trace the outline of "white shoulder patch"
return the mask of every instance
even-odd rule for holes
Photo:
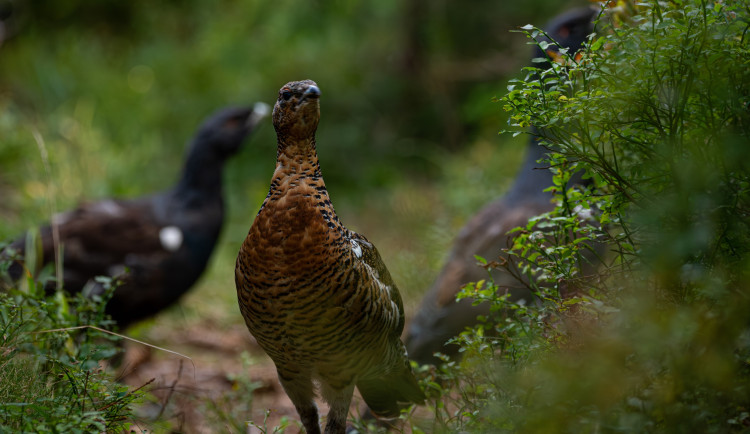
[[[104,201],[97,202],[94,206],[97,211],[114,216],[118,216],[122,215],[122,207],[113,200],[102,200]]]
[[[160,230],[159,235],[160,241],[162,246],[168,251],[173,252],[177,250],[181,247],[183,240],[183,236],[182,232],[178,227],[174,226],[166,226]]]
[[[362,250],[358,243],[354,240],[350,240],[350,241],[352,245],[352,250],[355,255],[357,258],[361,258],[362,256]]]

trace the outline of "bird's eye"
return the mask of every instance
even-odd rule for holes
[[[222,129],[228,130],[232,130],[238,128],[241,124],[242,120],[238,117],[232,117],[234,118],[227,119],[222,125]]]
[[[283,89],[281,92],[281,96],[284,100],[288,100],[291,98],[292,94],[292,92],[288,89]]]

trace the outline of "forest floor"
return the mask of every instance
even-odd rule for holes
[[[287,425],[287,433],[301,432],[298,415],[279,382],[274,364],[250,334],[237,311],[237,322],[232,325],[221,319],[207,317],[197,321],[193,320],[181,325],[169,314],[159,317],[138,338],[163,349],[156,349],[129,340],[125,346],[125,353],[118,378],[133,389],[146,385],[151,398],[137,408],[137,418],[133,432],[148,433],[175,432],[188,434],[233,433],[274,433],[276,427]],[[358,415],[366,408],[356,391],[349,416]],[[318,405],[323,421],[328,409],[327,405],[318,399]]]
[[[190,433],[242,432],[242,425],[248,420],[263,428],[267,410],[271,410],[266,421],[270,433],[287,416],[292,423],[298,419],[294,408],[278,382],[274,365],[260,348],[242,323],[227,327],[207,318],[180,328],[168,321],[166,325],[154,324],[146,333],[151,342],[170,342],[166,349],[185,355],[181,356],[132,342],[126,344],[126,354],[121,369],[122,381],[134,389],[153,380],[147,387],[153,398],[136,411],[141,421],[138,425],[142,432],[159,432],[165,429],[173,432]],[[247,432],[263,432],[251,426]],[[294,427],[288,432],[297,432]]]

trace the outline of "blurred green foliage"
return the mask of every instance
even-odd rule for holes
[[[4,198],[0,214],[8,224],[0,229],[0,237],[9,237],[32,223],[48,219],[47,200],[54,200],[56,209],[68,208],[80,200],[110,196],[130,196],[166,188],[179,170],[184,145],[202,118],[220,105],[275,101],[278,88],[290,79],[315,78],[323,92],[323,117],[318,136],[327,183],[335,185],[345,201],[361,204],[373,188],[395,185],[411,175],[433,177],[441,172],[444,160],[482,135],[492,134],[503,115],[489,101],[506,77],[515,72],[528,53],[521,38],[513,38],[507,30],[529,22],[543,22],[560,8],[559,0],[534,0],[521,6],[482,1],[461,4],[423,1],[299,2],[282,1],[154,2],[7,0],[0,3],[0,17],[6,30],[0,51],[0,193]],[[230,191],[229,202],[240,215],[253,215],[263,197],[273,168],[275,137],[269,121],[254,137],[227,176],[230,185],[245,187]],[[51,173],[46,174],[32,133],[38,131],[49,152]],[[54,184],[54,191],[48,191],[46,175]]]

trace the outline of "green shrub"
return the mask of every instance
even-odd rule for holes
[[[750,426],[750,331],[748,322],[750,277],[750,171],[750,49],[748,41],[750,7],[743,1],[706,2],[693,1],[622,4],[603,13],[598,32],[579,58],[564,52],[548,70],[530,67],[524,80],[513,80],[501,101],[510,114],[509,124],[526,132],[531,125],[551,152],[540,164],[553,170],[556,208],[518,229],[506,263],[484,262],[486,267],[502,267],[527,283],[537,297],[536,303],[520,304],[507,301],[489,281],[466,286],[462,295],[492,303],[492,314],[483,324],[459,337],[465,354],[451,389],[442,391],[448,398],[480,376],[485,380],[455,406],[468,420],[446,419],[444,430],[535,432],[741,432]],[[583,171],[586,187],[572,186],[570,178]],[[542,31],[529,26],[522,29],[532,39]]]
[[[142,394],[140,390],[130,391],[127,386],[116,383],[105,370],[104,364],[119,351],[116,345],[118,338],[99,330],[112,327],[112,321],[105,316],[103,308],[117,284],[103,277],[102,282],[107,289],[103,296],[86,297],[80,294],[69,296],[60,290],[51,295],[46,294],[42,280],[29,279],[0,292],[0,432],[68,433],[115,432],[126,430],[132,423],[132,405]],[[0,277],[9,264],[6,258],[0,265]]]

